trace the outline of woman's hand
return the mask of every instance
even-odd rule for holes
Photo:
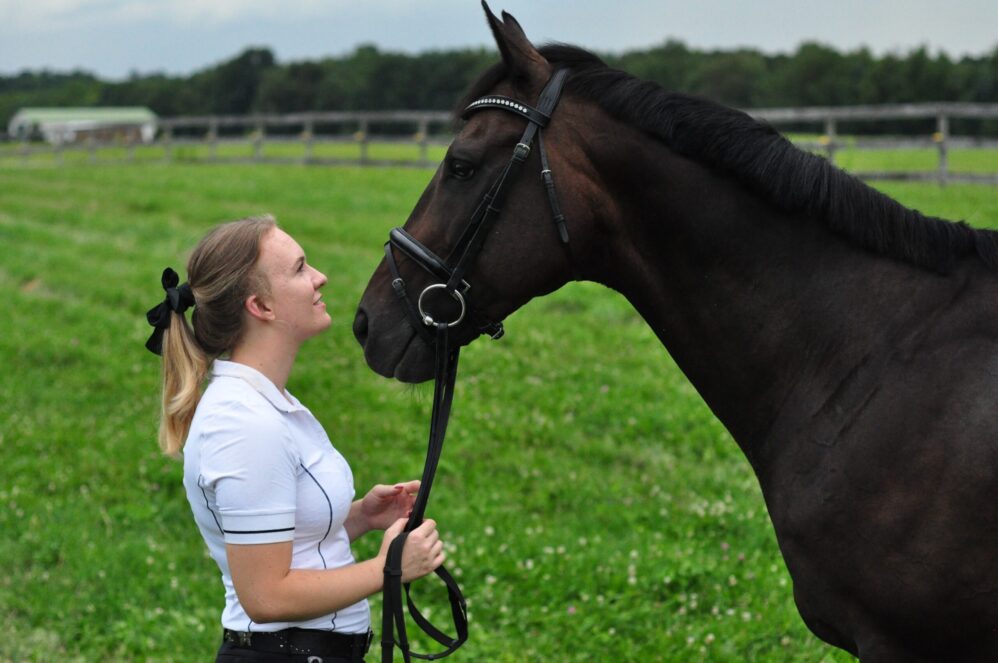
[[[428,519],[409,533],[404,545],[402,555],[402,572],[401,581],[405,583],[422,577],[431,573],[444,563],[443,542],[440,540],[435,521]],[[403,518],[398,520],[386,530],[379,555],[380,560],[386,560],[390,543],[403,532],[407,519]]]
[[[419,479],[407,482],[390,485],[376,485],[360,500],[356,503],[357,509],[356,516],[359,520],[360,530],[365,532],[373,529],[384,530],[391,526],[398,519],[408,517],[414,504],[420,485]]]

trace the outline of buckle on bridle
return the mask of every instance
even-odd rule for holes
[[[529,156],[531,149],[530,145],[520,142],[514,147],[513,159],[521,162],[526,160]]]

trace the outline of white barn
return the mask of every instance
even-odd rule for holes
[[[103,108],[23,108],[16,113],[8,124],[8,135],[14,139],[27,139],[39,135],[47,142],[53,144],[73,143],[93,138],[103,141],[119,139],[137,142],[151,142],[155,139],[157,117],[150,109],[142,107],[107,107]]]

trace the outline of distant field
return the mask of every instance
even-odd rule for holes
[[[27,156],[21,154],[18,145],[0,145],[0,165],[25,165],[88,164],[92,159],[102,162],[134,161],[138,163],[165,162],[166,148],[161,145],[139,145],[132,149],[122,146],[99,147],[92,154],[84,147],[75,147],[56,152],[45,146],[37,145],[31,148],[33,153]],[[255,153],[253,144],[247,141],[219,143],[214,149],[207,143],[177,143],[169,149],[173,160],[179,162],[201,162],[213,159],[226,160],[247,160],[253,158]],[[367,144],[367,160],[417,163],[423,157],[419,145],[413,142],[389,142],[375,141]],[[361,144],[354,141],[318,142],[312,146],[311,158],[359,162],[363,153]],[[301,160],[306,156],[305,145],[295,142],[273,142],[262,145],[261,155],[264,159]],[[447,147],[431,144],[426,152],[428,161],[435,164],[443,158]]]
[[[938,151],[932,147],[923,149],[869,150],[845,149],[835,153],[835,164],[848,171],[859,172],[883,171],[888,172],[914,171],[919,172],[932,172],[938,169]],[[948,170],[952,173],[998,173],[998,150],[984,149],[953,149],[948,152]]]
[[[187,249],[215,222],[272,211],[330,277],[326,297],[335,325],[306,346],[288,388],[312,408],[355,469],[357,488],[419,475],[430,405],[429,387],[406,388],[369,372],[350,330],[353,312],[390,228],[403,222],[431,175],[428,170],[176,164],[0,168],[0,294],[7,305],[0,333],[0,558],[6,567],[0,577],[0,661],[210,660],[219,640],[220,582],[196,530],[182,491],[180,464],[161,457],[156,448],[158,361],[145,350],[145,311],[160,300],[159,273],[169,264],[182,272]],[[478,341],[465,351],[450,431],[430,511],[448,540],[450,563],[469,598],[472,636],[454,661],[687,661],[809,663],[853,660],[816,640],[801,623],[758,486],[745,459],[651,333],[619,295],[593,284],[575,284],[531,304],[510,318],[502,342]],[[891,183],[882,189],[927,213],[998,228],[998,188]],[[372,534],[356,546],[361,557],[373,554],[380,540]],[[444,603],[428,600],[439,617]]]
[[[166,150],[162,145],[138,146],[131,151],[125,147],[102,147],[92,154],[82,147],[75,147],[56,154],[44,146],[34,146],[32,150],[42,150],[28,156],[20,155],[18,145],[0,144],[0,165],[24,165],[85,164],[92,160],[117,162],[127,160],[139,163],[165,161]],[[835,152],[835,164],[847,170],[857,172],[934,172],[938,166],[938,151],[933,147],[891,150],[845,147]],[[255,154],[252,142],[222,142],[213,150],[207,143],[179,144],[171,148],[172,160],[179,162],[201,162],[213,159],[226,160],[250,160]],[[949,171],[953,173],[998,173],[998,149],[950,149],[948,156]],[[419,163],[424,155],[414,142],[389,142],[375,141],[367,146],[366,159],[373,162]],[[362,144],[352,141],[319,142],[312,146],[311,159],[359,162],[362,154]],[[307,156],[305,146],[297,142],[274,142],[264,144],[260,153],[263,159],[302,160]],[[436,164],[444,157],[446,145],[430,144],[426,153],[426,164]],[[808,142],[816,140],[813,136],[793,136]],[[854,141],[845,136],[842,140],[847,146]]]

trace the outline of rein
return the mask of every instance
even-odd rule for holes
[[[561,212],[542,137],[542,129],[546,127],[558,102],[568,70],[559,68],[551,76],[540,95],[537,109],[509,97],[490,95],[478,99],[465,108],[462,117],[487,108],[501,109],[524,117],[528,124],[508,164],[481,201],[447,260],[443,260],[400,227],[393,229],[385,246],[386,261],[393,278],[392,286],[416,332],[435,348],[435,384],[427,454],[420,487],[411,515],[403,532],[390,544],[384,571],[382,638],[382,663],[392,663],[395,645],[401,650],[405,662],[410,663],[411,658],[434,660],[448,656],[466,642],[468,635],[466,602],[454,578],[442,565],[434,571],[446,584],[456,636],[449,636],[429,622],[416,608],[410,596],[410,584],[401,582],[401,558],[407,535],[422,523],[442,449],[452,403],[460,346],[450,348],[449,329],[468,322],[480,333],[499,340],[504,334],[502,322],[490,320],[469,304],[471,286],[464,277],[481,250],[490,229],[498,219],[509,188],[529,156],[535,136],[540,152],[543,179],[560,241],[567,247],[569,240],[564,216]],[[397,249],[438,280],[424,288],[414,303],[397,266],[393,249]],[[409,612],[415,624],[446,649],[440,653],[423,654],[410,651],[402,598],[404,588]],[[443,315],[433,316],[427,309],[426,294],[441,289],[459,304],[459,313],[449,321],[442,321]]]

